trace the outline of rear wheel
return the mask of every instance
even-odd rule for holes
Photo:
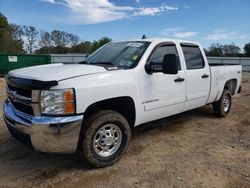
[[[97,167],[103,167],[111,165],[119,160],[122,156],[127,148],[131,135],[131,133],[129,125],[125,118],[120,114],[114,111],[106,110],[94,114],[89,118],[84,126],[87,128],[82,132],[80,139],[79,151],[81,156],[83,160],[92,166]]]
[[[229,112],[231,108],[232,99],[231,98],[231,92],[228,90],[224,90],[222,95],[219,101],[218,101],[213,104],[213,110],[215,114],[219,117],[225,117]]]

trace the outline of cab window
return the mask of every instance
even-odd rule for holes
[[[178,58],[178,70],[181,70],[180,62],[179,60],[179,56],[175,45],[164,45],[157,47],[153,52],[150,59],[150,62],[152,62],[157,65],[161,66],[161,65],[163,61],[164,56],[168,54],[175,54]]]
[[[200,50],[198,46],[182,46],[182,49],[184,54],[187,70],[197,69],[201,69],[204,68],[204,60]]]

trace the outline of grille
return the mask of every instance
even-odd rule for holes
[[[16,109],[22,112],[33,116],[34,115],[33,112],[32,106],[27,105],[17,102],[13,102],[15,101],[10,100],[15,109]]]
[[[13,86],[9,84],[7,84],[8,89],[7,91],[9,94],[9,99],[12,104],[14,108],[22,112],[30,115],[34,115],[33,110],[31,105],[31,101],[24,101],[24,99],[20,98],[21,97],[25,97],[29,99],[31,99],[32,95],[32,90],[23,89],[18,87]],[[18,98],[17,96],[21,96]],[[15,96],[16,93],[16,97]]]
[[[7,84],[7,86],[10,90],[15,91],[16,91],[18,95],[24,96],[30,98],[31,98],[32,94],[32,90],[29,90],[16,87],[9,84]]]

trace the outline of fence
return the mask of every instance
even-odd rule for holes
[[[242,66],[243,71],[250,71],[250,58],[242,57],[208,57],[208,59],[209,63],[214,64],[212,63],[219,64],[241,64]],[[84,60],[87,54],[51,54],[51,63],[66,63],[70,64],[79,63],[79,62]]]
[[[242,66],[243,71],[249,71],[250,73],[250,58],[244,57],[208,57],[208,61],[212,64],[212,63],[229,64],[241,64]],[[84,60],[87,54],[50,54],[51,58],[51,63],[65,63],[65,64],[69,63],[74,64],[74,63],[78,63]]]
[[[78,63],[84,60],[86,55],[88,54],[50,54],[51,58],[51,63],[58,63],[71,64]]]
[[[212,63],[217,64],[241,64],[242,66],[243,71],[250,71],[250,58],[242,57],[208,57],[208,59],[209,63],[214,64]]]

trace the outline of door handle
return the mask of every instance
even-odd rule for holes
[[[206,74],[204,74],[200,77],[204,78],[208,78],[210,76]]]
[[[175,79],[174,82],[182,82],[186,79],[179,77]]]

